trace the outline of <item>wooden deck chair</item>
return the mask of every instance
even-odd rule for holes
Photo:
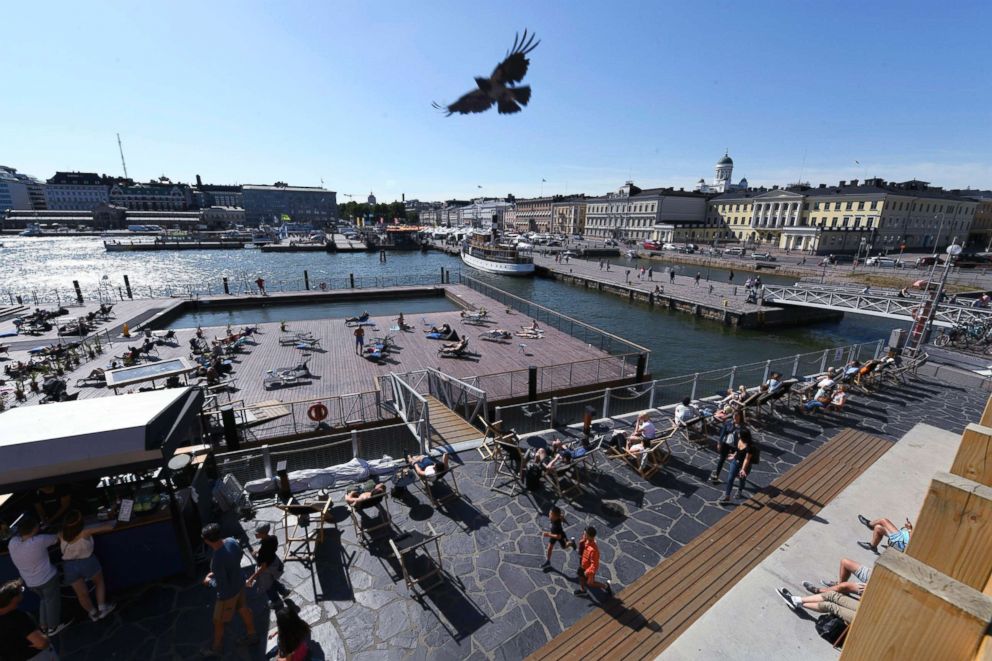
[[[423,594],[444,582],[443,563],[439,541],[440,536],[428,520],[429,535],[416,531],[404,533],[397,537],[388,539],[389,545],[395,559],[399,565],[407,588],[411,594]],[[414,576],[411,570],[411,566],[416,560],[418,552],[422,552],[424,556],[423,561],[429,564],[430,568],[419,576]],[[430,552],[433,545],[434,555]]]
[[[706,430],[706,416],[702,415],[698,415],[688,420],[684,421],[677,419],[673,419],[673,430],[671,435],[677,433],[681,433],[687,443],[705,443],[707,439]]]
[[[439,508],[444,503],[450,500],[461,497],[456,478],[455,471],[456,466],[450,464],[448,469],[440,472],[436,472],[433,476],[422,476],[414,470],[414,474],[419,478],[418,482],[421,488],[428,497],[435,508]],[[438,483],[443,481],[448,487],[450,492],[439,498],[434,495],[434,488]],[[446,479],[450,476],[450,480]]]
[[[388,489],[371,498],[356,505],[348,505],[349,512],[355,531],[356,537],[362,545],[373,540],[372,533],[378,530],[391,527],[392,523],[391,515],[388,504],[389,500]],[[378,509],[377,521],[371,520],[364,515],[365,510]]]
[[[624,458],[638,473],[642,478],[647,479],[651,477],[667,463],[671,456],[671,449],[669,443],[670,436],[655,437],[651,445],[645,447],[641,450],[625,450]]]
[[[550,471],[546,471],[550,478],[554,491],[558,497],[565,499],[570,498],[572,494],[581,492],[583,482],[579,468],[579,460],[575,460],[565,464],[555,466]]]
[[[487,479],[487,486],[493,490],[511,496],[511,497],[523,492],[524,488],[518,468],[521,462],[523,450],[520,446],[520,439],[514,431],[509,434],[504,434],[494,440],[493,448],[492,473]]]
[[[798,379],[789,379],[782,382],[778,389],[773,392],[767,392],[762,394],[757,403],[757,410],[759,415],[767,405],[768,413],[775,417],[781,417],[775,410],[775,405],[784,398],[787,398],[792,389],[798,381]]]
[[[504,436],[502,429],[502,420],[496,420],[491,423],[485,420],[480,414],[477,419],[483,426],[485,430],[485,434],[483,441],[478,450],[483,459],[487,461],[493,460],[496,450],[495,448],[496,440]]]

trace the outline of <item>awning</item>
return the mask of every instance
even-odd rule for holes
[[[64,482],[162,466],[174,447],[196,444],[200,441],[199,413],[203,399],[202,391],[192,388],[178,388],[117,396],[13,408],[0,415],[0,492],[26,490],[42,484]]]

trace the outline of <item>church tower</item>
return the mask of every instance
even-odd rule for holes
[[[729,189],[731,182],[733,167],[733,161],[729,156],[729,150],[725,152],[725,156],[718,161],[715,167],[715,185],[722,193]]]

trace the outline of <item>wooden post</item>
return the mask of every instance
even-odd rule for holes
[[[987,402],[987,403],[980,420],[980,424],[986,427],[992,427],[992,397],[991,395]]]
[[[844,645],[841,661],[891,659],[971,659],[978,653],[992,616],[992,598],[981,593],[902,553],[887,551],[877,561]]]
[[[992,428],[975,424],[968,424],[964,432],[959,447],[950,471],[952,473],[987,486],[992,486]]]
[[[908,555],[947,575],[951,578],[988,595],[992,595],[992,498],[992,488],[950,473],[937,473],[932,481],[906,551]]]

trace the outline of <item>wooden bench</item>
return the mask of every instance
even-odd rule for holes
[[[592,611],[531,655],[529,659],[654,659],[742,578],[783,543],[892,446],[890,441],[849,428],[839,433],[753,498],[736,508],[711,527],[618,594],[605,608]]]

